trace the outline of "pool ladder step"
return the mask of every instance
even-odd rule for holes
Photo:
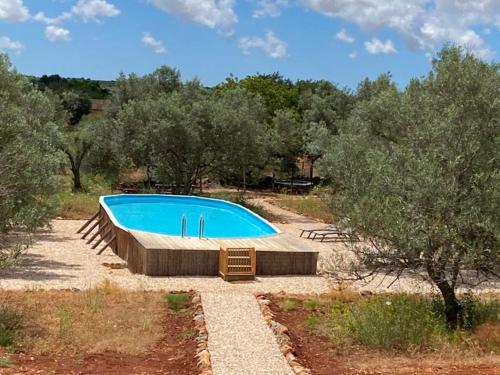
[[[187,218],[185,214],[183,214],[181,220],[181,237],[184,238],[186,237],[187,229]],[[200,215],[199,222],[199,239],[201,239],[204,237],[205,219],[204,215]]]

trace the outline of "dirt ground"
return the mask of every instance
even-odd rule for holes
[[[320,337],[304,324],[311,312],[301,309],[287,311],[281,310],[274,299],[271,308],[275,314],[275,320],[288,327],[290,336],[295,346],[298,361],[303,365],[311,369],[314,375],[419,375],[500,375],[500,363],[493,358],[465,358],[456,355],[431,354],[408,356],[385,352],[370,351],[366,349],[353,347],[348,350],[337,350],[331,343],[327,337]]]
[[[40,307],[40,313],[43,317],[43,321],[27,322],[12,348],[0,350],[0,357],[9,359],[10,365],[6,368],[0,368],[0,374],[63,374],[67,375],[80,374],[118,375],[127,374],[158,374],[187,375],[198,373],[195,359],[196,349],[193,315],[189,309],[179,312],[170,311],[156,294],[150,294],[142,299],[132,293],[113,295],[102,302],[99,312],[93,315],[88,312],[76,317],[72,326],[70,335],[61,336],[61,328],[55,329],[59,324],[66,332],[70,328],[64,328],[62,321],[56,321],[58,312],[51,316],[47,312],[55,311],[49,300],[57,300],[57,305],[64,301],[69,309],[80,306],[76,303],[81,299],[81,292],[60,291],[58,296],[53,292],[38,291],[29,293],[36,300],[44,294],[48,299],[44,307]],[[23,296],[16,298],[15,294],[2,295],[2,305],[18,306],[25,301]],[[124,305],[129,301],[128,308],[136,311],[130,312],[130,317],[139,323],[133,324],[123,316],[129,314],[118,305]],[[141,314],[148,317],[148,321],[138,319]],[[43,336],[36,340],[28,336]],[[96,344],[89,346],[90,339]],[[39,326],[42,330],[38,331],[34,328]],[[41,346],[42,342],[46,342],[46,347]],[[149,337],[136,337],[144,334]],[[91,320],[86,322],[81,319]]]

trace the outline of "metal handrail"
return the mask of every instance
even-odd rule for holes
[[[204,235],[204,233],[205,219],[203,215],[201,215],[199,221],[199,239],[202,239]]]
[[[186,231],[187,221],[186,215],[182,215],[181,224],[181,236],[183,239],[186,235]]]

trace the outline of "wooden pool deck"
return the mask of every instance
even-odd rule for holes
[[[317,271],[318,253],[307,243],[284,233],[266,237],[235,239],[212,239],[184,238],[126,229],[114,224],[102,206],[99,215],[99,227],[106,226],[110,232],[109,236],[114,239],[108,244],[114,253],[126,261],[130,271],[151,276],[217,276],[219,272],[219,255],[221,247],[230,248],[256,248],[256,275],[314,275]]]

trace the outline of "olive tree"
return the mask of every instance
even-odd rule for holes
[[[459,283],[467,281],[467,274],[472,271],[482,274],[498,274],[500,263],[500,87],[499,63],[488,64],[457,48],[447,47],[442,50],[434,61],[432,70],[427,77],[412,81],[401,93],[390,83],[359,102],[349,119],[339,127],[339,136],[317,142],[329,149],[322,161],[324,169],[332,178],[333,184],[332,206],[336,214],[352,227],[358,229],[365,241],[353,247],[357,260],[354,270],[359,277],[383,270],[398,276],[408,269],[424,274],[440,291],[444,302],[446,318],[451,328],[460,325],[461,307],[456,295],[456,288]]]
[[[11,229],[17,229],[30,231],[46,223],[53,213],[55,204],[54,196],[57,188],[55,173],[60,169],[60,156],[57,151],[58,134],[57,127],[54,122],[55,109],[53,101],[41,92],[35,89],[29,81],[12,69],[10,62],[6,56],[0,54],[0,231],[4,233]],[[0,263],[5,262],[6,258],[0,254]]]

